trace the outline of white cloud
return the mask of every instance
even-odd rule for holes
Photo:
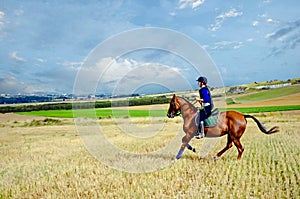
[[[2,11],[0,11],[0,19],[3,19],[5,15],[6,14]]]
[[[202,5],[205,1],[206,0],[179,0],[179,4],[178,9],[184,9],[190,7],[193,9],[197,8]]]
[[[221,26],[223,22],[224,21],[218,20],[216,20],[215,24],[211,24],[211,28],[208,29],[212,31],[214,32],[221,28]]]
[[[79,68],[74,84],[74,90],[75,94],[89,94],[94,93],[97,87],[99,79],[100,79],[104,76],[101,73],[106,71],[109,64],[115,62],[114,58],[108,57],[100,60],[96,63],[92,65],[89,65],[85,64]],[[117,74],[122,68],[118,69],[120,70],[115,71],[111,74],[113,78],[112,81],[115,80],[114,72]],[[109,81],[109,78],[101,81],[105,81],[103,82]],[[100,86],[102,87],[105,85],[103,84]]]
[[[41,58],[36,58],[36,61],[41,62],[39,63],[43,63],[47,61],[46,60]]]
[[[208,49],[209,47],[209,45],[202,45],[201,47],[204,49]]]
[[[1,22],[0,20],[0,31],[4,26],[4,22]]]
[[[263,0],[264,3],[270,3],[272,1],[270,0]]]
[[[120,95],[121,94],[131,94],[139,88],[144,85],[148,85],[152,84],[161,85],[172,90],[183,90],[189,88],[188,82],[183,79],[183,75],[179,73],[181,73],[181,69],[173,67],[163,65],[158,63],[144,62],[136,61],[132,59],[124,59],[118,60],[108,57],[100,60],[93,66],[82,66],[77,76],[76,84],[75,89],[75,93],[96,93],[94,92],[103,93],[108,93]],[[182,84],[177,84],[179,80]]]
[[[193,9],[198,7],[202,5],[205,1],[206,0],[197,0],[192,3],[192,7]]]
[[[286,51],[295,49],[299,47],[300,45],[300,20],[296,20],[298,21],[291,22],[281,27],[277,30],[274,32],[269,33],[265,35],[265,38],[269,40],[270,44],[272,44],[272,48],[271,51],[267,57],[272,56],[274,56],[278,54],[286,52]]]
[[[272,38],[275,34],[275,32],[271,33],[266,34],[265,38],[268,39],[268,38]]]
[[[259,21],[253,21],[252,23],[252,27],[253,26],[255,27],[259,25]]]
[[[169,15],[172,16],[176,16],[176,13],[174,12],[170,12]]]
[[[118,61],[114,59],[109,59],[107,60],[103,59],[100,64],[97,64],[98,67],[101,67],[106,66],[104,65],[102,66],[103,62],[109,61],[110,64],[106,64],[107,68],[102,76],[102,78],[101,80],[105,83],[112,82],[116,82],[123,78],[130,71],[138,67],[139,67],[139,63],[133,60],[129,60],[127,59],[120,61]]]
[[[1,32],[5,24],[3,20],[5,15],[5,13],[1,11],[0,12],[0,35],[1,33]]]
[[[269,18],[265,21],[270,24],[275,24],[276,25],[281,23],[277,20],[271,19],[273,18]]]
[[[253,38],[249,38],[245,41],[249,42],[253,42],[255,40]]]
[[[211,47],[211,50],[219,50],[230,49],[228,50],[233,49],[238,49],[242,47],[243,46],[243,42],[233,41],[222,41],[214,43],[214,46]]]
[[[280,24],[280,21],[272,18],[268,16],[269,15],[265,13],[261,15],[258,15],[258,20],[253,22],[252,25],[255,26],[259,25],[261,23],[265,23],[269,24],[278,25]]]
[[[234,48],[232,49],[238,49],[242,47],[244,45],[242,44],[244,43],[240,42],[232,47]]]
[[[267,17],[267,13],[263,13],[265,14],[263,14],[257,16],[263,19]]]
[[[115,94],[131,94],[140,88],[146,85],[160,85],[170,90],[187,90],[190,86],[186,80],[180,73],[180,69],[172,67],[161,65],[157,63],[140,63],[138,67],[131,70],[124,74],[121,79],[113,84],[109,85]]]
[[[27,93],[31,93],[43,91],[45,91],[40,88],[39,88],[27,83],[19,81],[16,78],[12,77],[7,77],[3,78],[0,78],[0,93],[3,94],[10,94]]]
[[[60,62],[56,64],[72,69],[76,71],[80,69],[80,66],[84,63],[82,62],[77,62],[65,61],[61,63]]]
[[[236,17],[243,15],[243,12],[238,12],[235,8],[231,8],[228,12],[221,14],[216,17],[218,19],[222,19]]]
[[[15,60],[19,62],[26,62],[26,59],[23,58],[17,55],[17,53],[19,52],[15,51],[10,54],[9,55],[10,58]]]
[[[229,11],[221,14],[216,17],[215,24],[211,24],[211,28],[210,26],[209,30],[214,31],[215,31],[221,28],[222,25],[225,19],[229,18],[233,18],[238,17],[243,15],[243,12],[238,12],[235,8],[231,8]]]

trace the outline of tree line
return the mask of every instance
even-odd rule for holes
[[[169,103],[170,99],[163,95],[164,96],[152,97],[137,97],[131,98],[124,100],[107,100],[103,101],[87,102],[74,102],[56,103],[34,104],[36,105],[29,104],[31,105],[25,104],[20,105],[4,106],[0,107],[0,113],[19,112],[28,112],[32,111],[49,110],[64,110],[77,109],[100,108],[118,107],[125,106],[139,106],[143,105],[162,104]]]

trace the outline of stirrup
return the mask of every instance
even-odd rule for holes
[[[195,135],[195,138],[198,139],[204,138],[205,136],[204,132],[199,132],[199,130],[198,130]]]
[[[204,135],[197,133],[195,136],[196,139],[199,139],[204,138]]]

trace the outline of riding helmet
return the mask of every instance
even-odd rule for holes
[[[207,78],[203,76],[200,77],[196,80],[199,82],[201,82],[207,84]]]

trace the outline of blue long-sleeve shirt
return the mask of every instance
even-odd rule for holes
[[[207,117],[210,115],[212,110],[214,106],[210,92],[208,88],[206,87],[202,87],[199,91],[200,98],[203,99],[203,104],[205,112]]]

